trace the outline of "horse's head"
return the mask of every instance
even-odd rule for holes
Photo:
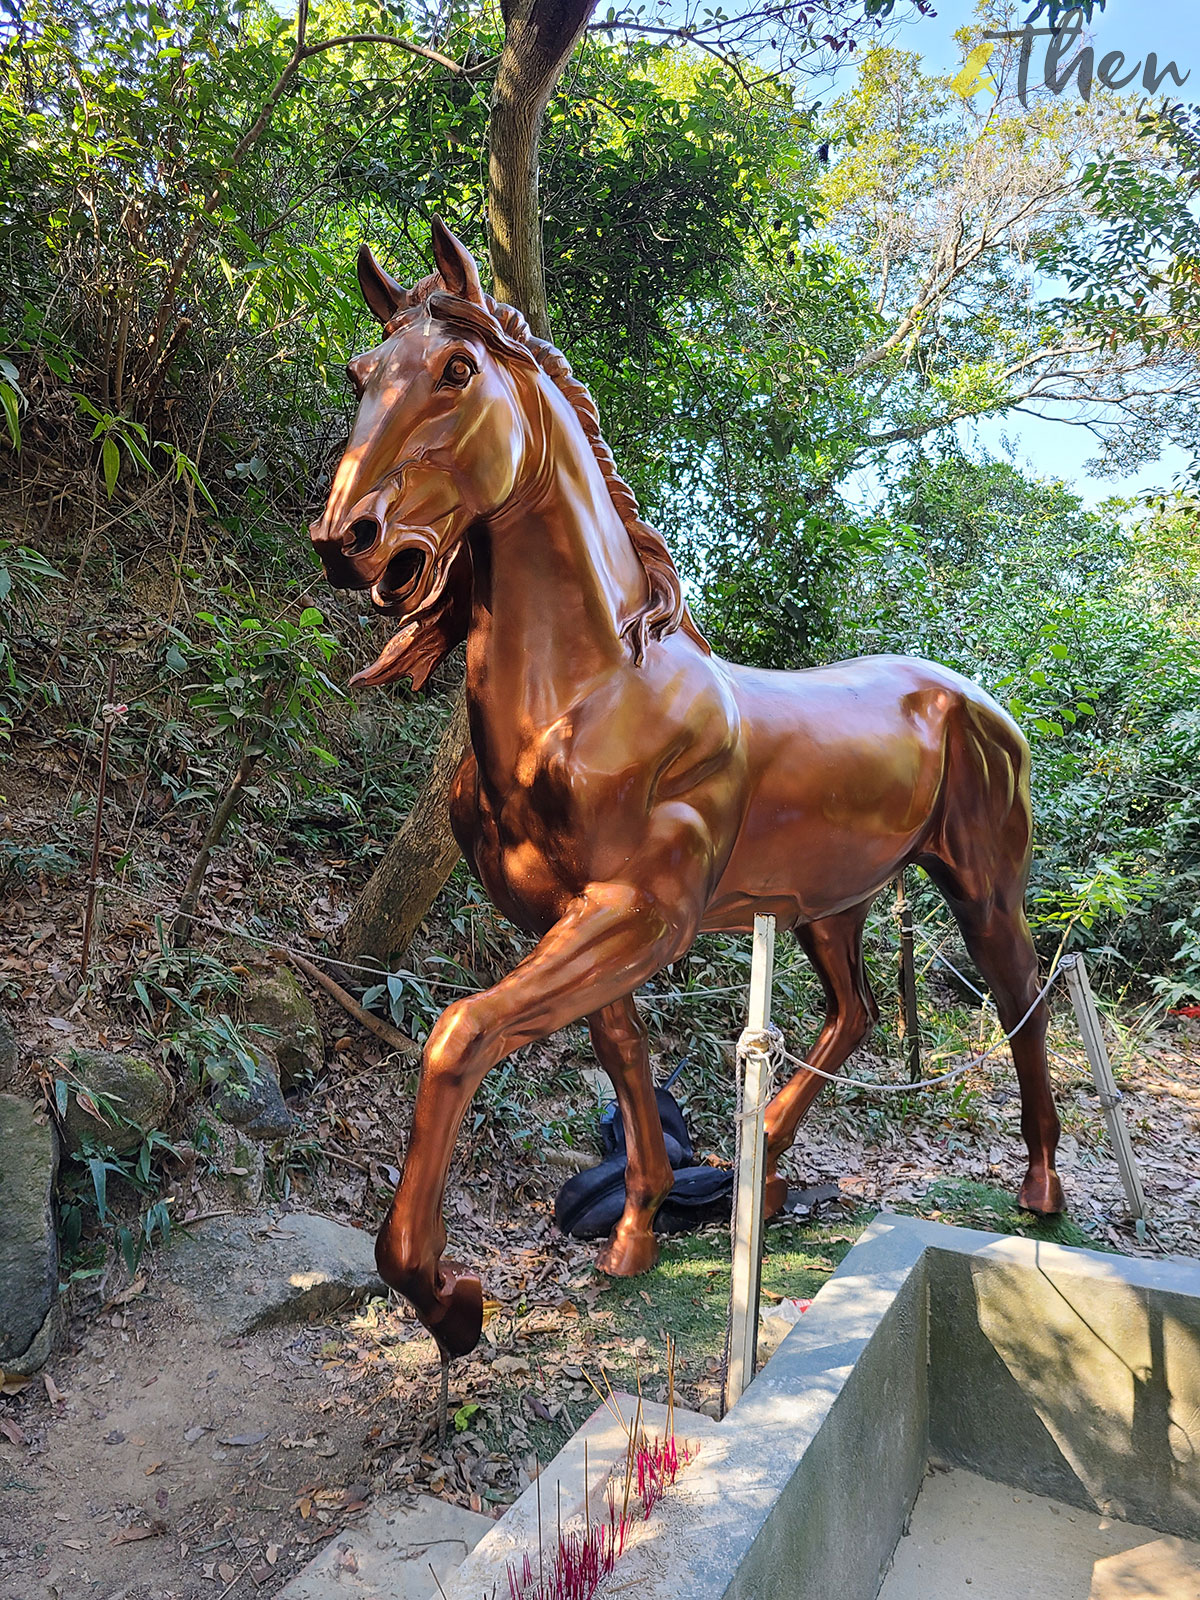
[[[529,349],[504,333],[482,291],[475,259],[437,218],[432,234],[438,273],[407,291],[384,271],[364,244],[358,255],[358,276],[366,301],[383,326],[383,341],[347,365],[359,402],[348,444],[335,475],[323,517],[309,530],[331,584],[369,592],[376,608],[404,619],[406,624],[358,682],[380,683],[409,673],[418,689],[439,659],[465,635],[470,609],[471,559],[465,536],[472,523],[496,513],[512,496],[522,469],[526,438],[511,366],[537,367]]]

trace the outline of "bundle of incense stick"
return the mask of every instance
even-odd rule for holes
[[[608,1517],[592,1522],[587,1440],[584,1441],[584,1527],[562,1530],[560,1509],[554,1549],[548,1560],[543,1547],[540,1486],[538,1478],[538,1548],[536,1561],[526,1552],[519,1566],[507,1565],[509,1600],[590,1600],[624,1551],[631,1526],[647,1519],[667,1488],[674,1484],[680,1468],[691,1460],[692,1448],[676,1439],[674,1428],[675,1343],[667,1339],[668,1394],[665,1437],[648,1438],[643,1421],[640,1374],[638,1378],[638,1402],[632,1423],[626,1424],[605,1371],[601,1368],[608,1396],[591,1384],[625,1432],[627,1441],[623,1472],[608,1481],[606,1499]],[[619,1512],[617,1485],[621,1488]]]

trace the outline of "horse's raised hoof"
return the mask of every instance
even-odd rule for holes
[[[483,1294],[480,1280],[451,1261],[442,1259],[436,1266],[420,1270],[397,1265],[383,1246],[384,1237],[381,1233],[376,1252],[377,1267],[383,1280],[408,1299],[418,1319],[450,1357],[466,1355],[478,1345],[483,1323]]]
[[[786,1179],[776,1175],[771,1175],[766,1180],[764,1200],[764,1219],[770,1219],[781,1214],[785,1210],[789,1186]]]
[[[1056,1172],[1052,1168],[1046,1167],[1037,1170],[1031,1169],[1027,1175],[1018,1196],[1018,1207],[1043,1217],[1058,1216],[1067,1210],[1063,1188]]]
[[[650,1231],[622,1234],[615,1227],[609,1240],[599,1253],[596,1264],[598,1271],[614,1277],[633,1277],[649,1271],[658,1263],[659,1247],[657,1237]]]
[[[419,1318],[432,1334],[442,1349],[452,1358],[470,1354],[479,1342],[483,1323],[483,1297],[481,1281],[473,1274],[464,1272],[444,1260],[441,1265],[443,1281],[437,1296],[436,1308],[430,1317],[418,1309]]]

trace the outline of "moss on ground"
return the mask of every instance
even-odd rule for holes
[[[639,1336],[661,1351],[669,1333],[675,1340],[684,1377],[699,1377],[709,1364],[722,1358],[730,1287],[730,1247],[727,1229],[710,1229],[698,1235],[665,1239],[657,1270],[634,1283],[614,1281],[600,1297],[597,1306],[613,1310],[612,1330],[628,1349]],[[767,1229],[762,1285],[765,1296],[812,1299],[860,1235],[870,1218],[865,1214],[850,1224],[779,1223]],[[636,1364],[631,1355],[622,1361],[618,1347],[613,1364],[605,1357],[611,1378],[636,1379]]]
[[[592,1385],[645,1394],[649,1399],[666,1399],[668,1334],[676,1344],[676,1399],[682,1406],[712,1408],[719,1394],[730,1286],[730,1242],[727,1228],[712,1227],[698,1234],[664,1239],[658,1269],[634,1280],[595,1279],[594,1293],[580,1293],[579,1315],[549,1321],[536,1310],[515,1320],[504,1349],[522,1353],[531,1372],[501,1379],[486,1412],[475,1423],[492,1449],[505,1449],[505,1418],[518,1413],[540,1460],[551,1458],[599,1402]],[[870,1212],[827,1223],[772,1222],[767,1231],[762,1284],[765,1299],[787,1297],[812,1299],[870,1222]],[[538,1397],[563,1403],[562,1414],[541,1418]]]
[[[1045,1219],[1019,1209],[1010,1193],[974,1180],[964,1179],[944,1179],[931,1184],[916,1205],[897,1206],[896,1210],[953,1225],[974,1228],[1096,1250],[1111,1251],[1113,1247],[1087,1232],[1068,1215]]]

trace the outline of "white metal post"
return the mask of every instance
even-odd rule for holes
[[[754,1376],[757,1350],[766,1160],[766,1139],[764,1119],[769,1072],[769,1056],[763,1036],[770,1023],[775,933],[774,916],[755,916],[747,1026],[739,1053],[744,1069],[741,1102],[741,1133],[734,1216],[729,1353],[724,1400],[726,1411],[736,1402]]]
[[[1106,1048],[1098,1014],[1082,956],[1073,953],[1065,957],[1062,963],[1085,1050],[1091,1067],[1105,1121],[1113,1144],[1119,1170],[1139,1240],[1145,1237],[1146,1201],[1129,1133],[1120,1103],[1121,1099]]]

